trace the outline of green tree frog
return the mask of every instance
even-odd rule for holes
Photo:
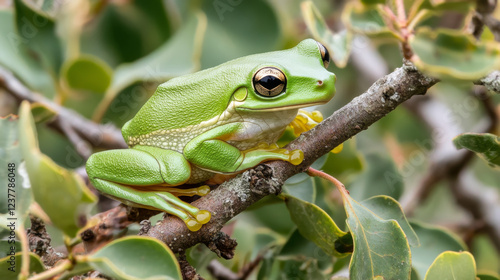
[[[330,61],[326,47],[311,39],[306,39],[291,49],[247,56],[233,60],[209,69],[172,79],[158,87],[156,91],[132,119],[123,126],[122,134],[130,149],[109,150],[93,154],[87,162],[86,167],[91,182],[99,191],[126,204],[143,208],[158,209],[181,218],[191,231],[197,231],[212,218],[210,212],[199,209],[179,199],[178,196],[206,195],[211,189],[206,185],[191,189],[175,188],[180,185],[203,183],[217,174],[235,174],[269,160],[284,160],[296,165],[303,161],[303,151],[281,149],[275,144],[289,124],[293,122],[295,131],[306,131],[322,120],[322,116],[298,109],[327,102],[334,96],[336,76],[325,69]]]

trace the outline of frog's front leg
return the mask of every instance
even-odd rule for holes
[[[191,231],[195,231],[210,220],[210,213],[205,210],[201,210],[181,200],[171,193],[164,190],[172,190],[168,187],[162,190],[162,186],[173,186],[181,184],[188,180],[191,174],[190,165],[180,153],[174,151],[145,146],[136,146],[131,149],[109,150],[92,155],[87,162],[87,172],[92,183],[98,190],[127,204],[144,208],[157,209],[161,210],[181,218]],[[176,194],[182,194],[182,190],[178,189]],[[206,189],[200,188],[204,191],[200,194],[206,194]]]
[[[184,148],[184,155],[188,161],[203,169],[221,173],[235,173],[255,166],[262,162],[272,160],[284,160],[296,165],[300,164],[304,157],[301,150],[297,150],[289,151],[285,149],[279,149],[275,146],[271,145],[266,148],[250,149],[242,151],[226,142],[224,140],[231,140],[233,136],[240,132],[245,133],[245,128],[243,123],[234,123],[221,126],[208,131],[192,139]]]

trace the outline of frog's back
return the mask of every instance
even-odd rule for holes
[[[239,65],[235,65],[231,69],[220,66],[173,79],[159,86],[153,95],[138,112],[135,117],[125,124],[122,129],[123,135],[126,139],[131,136],[136,136],[143,135],[160,130],[169,130],[180,129],[196,125],[204,121],[209,120],[219,115],[226,109],[234,89],[240,86],[236,83],[243,83],[246,77],[243,70],[233,69],[244,66]],[[234,73],[238,73],[243,77],[235,77]]]

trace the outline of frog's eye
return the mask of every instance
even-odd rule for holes
[[[329,68],[328,67],[330,60],[330,56],[328,51],[325,46],[318,42],[317,43],[319,48],[323,63],[325,68]]]
[[[258,70],[255,74],[253,78],[253,85],[256,92],[260,95],[267,97],[272,97],[277,95],[285,91],[286,87],[286,77],[284,73],[280,69],[273,67],[265,67]]]

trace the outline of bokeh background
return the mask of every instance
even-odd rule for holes
[[[314,37],[314,29],[308,28],[303,0],[261,0],[159,1],[46,0],[42,1],[0,1],[0,66],[10,72],[29,89],[96,122],[120,127],[133,116],[159,85],[171,78],[209,68],[232,59],[250,54],[289,48],[306,38]],[[361,201],[375,195],[389,195],[399,202],[421,240],[421,246],[412,252],[415,271],[412,279],[420,279],[437,254],[445,250],[470,250],[475,257],[477,270],[499,276],[500,270],[500,242],[498,238],[500,223],[500,173],[479,157],[454,148],[453,138],[464,132],[498,132],[499,97],[466,80],[446,77],[423,96],[415,97],[366,130],[346,142],[342,151],[336,154],[331,153],[319,159],[314,166],[336,177],[346,185],[354,199]],[[249,279],[328,279],[332,274],[341,275],[347,273],[349,258],[330,257],[316,245],[300,235],[283,200],[270,196],[235,218],[226,228],[239,243],[234,260],[216,260],[236,272],[255,259],[261,259]],[[344,35],[341,49],[350,51],[349,59],[345,56],[345,67],[339,68],[339,63],[330,63],[329,70],[337,75],[337,94],[331,102],[315,109],[322,111],[325,118],[365,91],[377,80],[402,65],[403,57],[398,42],[388,36],[367,36],[346,31],[346,1],[317,1],[312,1],[332,33]],[[46,125],[52,116],[51,111],[43,107],[33,110],[40,150],[57,164],[69,170],[80,170],[86,159],[66,137]],[[336,189],[328,182],[301,174],[290,179],[285,186],[285,192],[321,207],[344,230],[346,217]],[[469,10],[431,15],[423,25],[464,31],[470,19]],[[217,257],[202,244],[188,251],[188,259],[201,275],[211,279],[207,267]],[[19,100],[0,87],[0,115],[17,114]],[[62,246],[62,234],[56,228],[49,226],[53,246]],[[102,198],[102,202],[93,207],[94,214],[116,205],[113,201]],[[127,234],[137,233],[138,227],[132,226]],[[474,194],[482,199],[470,201],[470,194]]]

